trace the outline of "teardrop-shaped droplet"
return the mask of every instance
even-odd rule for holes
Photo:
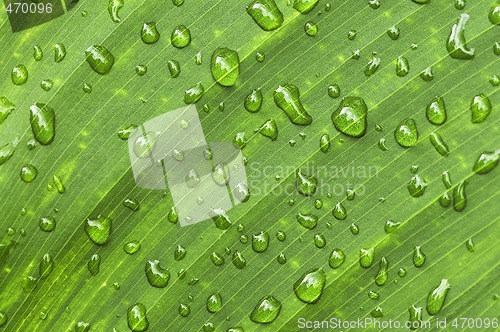
[[[367,115],[368,109],[363,99],[359,97],[344,97],[336,111],[333,112],[332,119],[334,125],[336,129],[345,134],[352,137],[361,137],[365,135],[367,126]]]
[[[322,294],[326,281],[326,273],[320,268],[310,270],[304,274],[295,282],[293,286],[295,294],[299,300],[309,304],[317,302],[320,298]]]
[[[492,171],[499,164],[500,156],[500,149],[493,152],[484,152],[479,155],[475,162],[472,170],[477,174],[482,174],[480,175],[486,174]]]
[[[141,303],[137,303],[127,309],[127,323],[129,328],[134,332],[140,332],[147,331],[149,327],[149,322],[147,316],[147,310],[145,306]]]
[[[467,202],[467,196],[466,198],[465,188],[468,180],[464,180],[455,187],[453,191],[453,207],[455,211],[460,212],[464,210],[466,206]]]
[[[311,37],[316,35],[318,31],[318,27],[316,23],[312,21],[309,21],[305,23],[304,28],[305,33],[309,36],[311,36]]]
[[[183,48],[188,46],[191,42],[191,35],[190,31],[186,26],[182,25],[177,25],[172,32],[171,37],[171,43],[174,47],[179,48]]]
[[[191,169],[188,173],[185,178],[185,182],[188,188],[195,188],[199,184],[201,180],[198,174],[195,169]]]
[[[212,171],[212,177],[215,183],[220,186],[225,186],[229,184],[230,178],[230,171],[228,166],[224,163],[217,163],[214,167]]]
[[[378,57],[374,56],[367,64],[364,71],[365,75],[368,77],[372,76],[379,68],[381,63],[381,59]]]
[[[113,22],[118,23],[121,21],[119,14],[120,9],[124,6],[124,1],[122,0],[109,0],[108,3],[108,12]]]
[[[187,251],[182,245],[178,244],[174,251],[174,259],[177,261],[183,260],[187,253]]]
[[[35,138],[41,145],[46,145],[50,144],[53,140],[55,136],[55,114],[54,110],[45,104],[39,103],[34,103],[30,108],[30,122],[32,131]]]
[[[145,273],[148,281],[151,286],[158,288],[165,288],[168,284],[170,278],[170,274],[169,270],[161,267],[159,260],[148,260],[145,265]]]
[[[432,67],[428,67],[420,73],[420,75],[421,79],[425,81],[425,82],[429,82],[433,80],[434,79],[434,75],[432,69]]]
[[[410,69],[409,64],[409,63],[406,57],[402,56],[398,56],[396,63],[396,74],[398,77],[402,77],[406,76],[409,72]]]
[[[36,167],[30,164],[27,165],[22,167],[20,176],[22,181],[26,183],[30,183],[31,182],[37,177],[38,171]]]
[[[266,137],[270,138],[273,142],[274,141],[278,138],[278,129],[276,123],[274,119],[269,119],[258,129],[259,133]]]
[[[394,133],[396,141],[400,146],[408,148],[416,145],[418,141],[418,132],[417,128],[416,123],[413,119],[409,118],[404,120],[399,124]]]
[[[320,147],[321,151],[325,153],[328,152],[328,151],[330,147],[330,136],[327,134],[323,134],[320,138]]]
[[[280,301],[271,295],[269,295],[260,299],[252,311],[250,315],[250,320],[256,323],[267,324],[273,322],[279,314],[282,306]]]
[[[409,327],[412,331],[421,327],[422,316],[422,312],[423,308],[421,307],[417,307],[413,305],[408,309],[409,313],[409,317],[408,321],[410,325]]]
[[[223,209],[217,208],[212,211],[214,215],[212,218],[216,226],[216,228],[223,230],[227,230],[231,225],[232,224],[227,214]]]
[[[339,97],[341,93],[341,91],[339,86],[337,83],[333,83],[335,84],[329,85],[327,90],[328,92],[329,97],[334,98],[334,99]]]
[[[373,263],[374,258],[375,254],[375,248],[371,247],[373,248],[364,248],[360,249],[359,258],[359,262],[361,267],[365,268],[369,268]]]
[[[46,253],[48,254],[45,254],[40,262],[39,267],[39,271],[40,279],[44,279],[46,278],[52,273],[54,265],[54,262],[50,254]]]
[[[134,254],[138,251],[139,251],[141,247],[141,243],[139,241],[135,240],[132,241],[127,243],[126,243],[123,248],[126,253],[130,255]]]
[[[344,262],[346,257],[344,253],[341,249],[337,248],[336,248],[332,250],[332,251],[329,258],[329,266],[333,269],[335,269],[341,266]]]
[[[12,83],[15,85],[21,85],[26,83],[28,79],[28,71],[26,67],[24,65],[20,64],[12,69],[11,76]]]
[[[36,61],[40,61],[43,57],[43,52],[42,48],[38,45],[35,45],[33,48],[33,57],[35,60]]]
[[[204,87],[200,81],[199,83],[198,83],[194,86],[186,90],[185,93],[183,101],[187,104],[193,104],[200,100],[204,93],[205,92]]]
[[[53,81],[49,79],[45,79],[40,82],[40,87],[45,91],[50,91],[52,89],[53,85]]]
[[[178,222],[178,214],[176,209],[174,208],[176,207],[171,207],[167,216],[167,220],[168,218],[169,222],[174,223],[174,224]]]
[[[465,31],[465,26],[470,16],[462,13],[457,23],[453,25],[452,29],[447,42],[446,46],[448,53],[452,58],[457,59],[461,59],[465,60],[469,59],[473,59],[475,53],[475,49],[470,48],[466,45],[465,36],[464,29]]]
[[[338,220],[344,220],[347,216],[347,212],[344,206],[341,202],[337,202],[337,203],[332,211],[332,215]]]
[[[222,307],[223,304],[221,295],[218,293],[213,293],[207,298],[206,302],[206,306],[207,310],[211,313],[215,313],[219,311]]]
[[[299,224],[308,229],[312,229],[316,227],[318,221],[318,217],[317,216],[313,214],[301,213],[299,212],[296,217],[296,218],[299,223]]]
[[[447,118],[447,114],[445,104],[443,98],[436,96],[430,103],[427,107],[426,110],[426,116],[429,122],[436,125],[440,125],[446,122]]]
[[[454,6],[457,10],[461,10],[465,8],[466,4],[466,0],[455,0]]]
[[[413,256],[413,262],[414,266],[418,268],[424,265],[424,264],[426,260],[426,256],[423,252],[421,248],[421,246],[415,246]]]
[[[317,184],[318,180],[314,177],[312,176],[308,176],[305,174],[299,169],[296,172],[296,183],[297,191],[304,196],[313,196],[317,189]]]
[[[60,62],[65,58],[66,54],[66,49],[63,43],[56,43],[54,47],[54,60],[56,63]]]
[[[178,77],[181,71],[181,68],[179,64],[176,60],[169,60],[167,63],[171,78],[175,78]]]
[[[479,123],[484,121],[488,117],[492,110],[492,106],[490,100],[486,95],[482,94],[477,94],[473,99],[470,106],[471,112],[471,123]]]
[[[156,26],[156,22],[145,22],[141,30],[141,37],[142,41],[146,44],[151,44],[155,43],[159,40],[160,36],[160,34]]]
[[[496,5],[492,6],[492,7],[489,12],[488,17],[491,23],[496,25],[500,25],[500,4],[497,3]]]
[[[233,265],[239,269],[243,269],[246,265],[247,264],[246,260],[243,255],[239,251],[235,251],[232,258]]]
[[[444,192],[439,198],[438,200],[440,205],[444,208],[447,208],[451,203],[452,198],[448,192]]]
[[[210,257],[212,261],[215,266],[219,266],[223,265],[225,261],[224,257],[219,254],[215,252],[212,252],[210,256]]]
[[[468,251],[472,253],[475,252],[475,246],[472,238],[469,238],[466,242],[466,247]]]
[[[136,73],[140,76],[144,76],[147,72],[147,66],[143,65],[137,65],[135,68]]]
[[[449,149],[447,145],[444,141],[440,134],[434,132],[430,134],[429,138],[431,143],[439,154],[443,156],[447,156],[449,153]]]
[[[443,306],[446,299],[447,294],[451,286],[447,279],[442,279],[440,285],[431,290],[428,295],[426,309],[429,315],[435,315],[440,312]]]
[[[300,92],[297,86],[290,84],[286,84],[278,87],[274,92],[273,96],[275,104],[289,117],[292,123],[299,125],[308,125],[312,123],[312,118],[305,109],[302,104],[300,100]]]
[[[393,40],[397,40],[399,38],[400,34],[400,29],[398,27],[394,26],[393,26],[387,30],[387,33],[389,37]]]
[[[254,113],[259,111],[261,107],[263,99],[262,93],[260,89],[255,89],[245,98],[244,105],[245,109],[249,112],[250,112]]]
[[[101,257],[99,254],[93,254],[87,264],[87,267],[89,271],[93,276],[99,273],[100,269]]]
[[[417,175],[413,176],[407,186],[407,188],[409,192],[412,197],[419,197],[423,195],[428,185],[425,179],[424,179],[417,174]]]
[[[211,60],[211,72],[213,77],[216,82],[223,86],[229,87],[235,85],[239,77],[240,68],[239,57],[237,52],[231,49],[223,47],[224,48],[218,48],[213,52]]]
[[[274,30],[278,28],[282,25],[283,21],[283,15],[276,4],[274,0],[255,0],[246,7],[246,11],[260,27],[263,31],[270,31]]]
[[[51,232],[54,230],[56,226],[56,222],[55,218],[51,217],[42,217],[39,222],[39,227],[42,231],[47,232]]]
[[[379,265],[379,269],[375,278],[375,281],[376,285],[381,286],[385,284],[388,278],[388,274],[387,271],[389,264],[389,263],[385,257],[383,255],[380,260]]]
[[[314,237],[314,243],[316,247],[321,249],[322,248],[326,245],[326,241],[325,237],[321,234],[316,234]]]
[[[252,236],[252,248],[255,252],[259,253],[263,252],[268,248],[269,244],[269,235],[266,231],[261,231],[261,232]]]
[[[98,218],[93,220],[89,218],[86,219],[84,226],[85,231],[89,237],[94,243],[98,245],[102,245],[106,244],[110,237],[111,232],[112,220],[109,218],[100,215]]]
[[[110,72],[115,62],[115,58],[109,50],[105,47],[101,45],[92,45],[86,49],[85,53],[87,62],[94,71],[99,74],[104,75]]]

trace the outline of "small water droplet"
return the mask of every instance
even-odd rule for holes
[[[465,60],[469,59],[473,59],[475,53],[475,49],[470,48],[466,45],[465,36],[465,26],[470,16],[466,14],[461,14],[459,20],[453,26],[447,42],[446,46],[448,53],[452,58]]]
[[[251,93],[247,95],[245,99],[244,104],[245,109],[249,112],[254,113],[259,111],[261,107],[263,99],[262,92],[258,89],[254,89]]]
[[[317,180],[316,178],[312,176],[308,176],[299,169],[296,172],[296,183],[297,191],[304,196],[313,196],[317,189]]]
[[[301,213],[299,212],[296,217],[296,218],[299,223],[299,224],[308,229],[312,229],[316,227],[317,226],[318,218],[317,216],[313,214]]]
[[[239,269],[243,269],[246,265],[247,264],[246,260],[242,254],[238,251],[235,251],[232,258],[233,265]]]
[[[361,56],[360,54],[360,50],[356,50],[352,51],[351,59],[352,58],[354,60],[359,60]]]
[[[381,286],[385,284],[388,278],[387,270],[389,265],[389,263],[385,257],[383,255],[380,260],[379,265],[379,269],[377,274],[375,278],[375,281],[376,285]]]
[[[118,137],[122,140],[127,140],[133,132],[137,129],[137,125],[133,124],[130,125],[130,126],[123,128],[118,131]]]
[[[324,247],[326,245],[326,241],[325,237],[321,234],[316,234],[314,237],[314,243],[316,247],[320,249]]]
[[[258,129],[259,133],[266,137],[270,138],[273,142],[274,141],[278,138],[278,129],[276,123],[274,119],[269,119]]]
[[[497,3],[496,5],[492,6],[492,7],[489,12],[488,17],[491,23],[496,25],[500,25],[500,4]]]
[[[50,144],[53,140],[55,136],[55,114],[54,110],[45,104],[39,103],[34,103],[30,108],[30,122],[32,131],[35,138],[41,145],[46,145]]]
[[[386,140],[385,138],[381,138],[377,144],[379,148],[383,151],[387,151],[388,148],[387,147],[385,144],[386,144]]]
[[[281,242],[283,242],[286,238],[286,233],[282,231],[277,231],[276,234],[276,238]]]
[[[461,10],[465,8],[466,4],[466,0],[455,0],[455,1],[454,5],[457,10]]]
[[[217,208],[218,209],[213,209],[214,216],[212,218],[217,228],[221,230],[227,230],[231,225],[232,224],[227,214],[223,209]]]
[[[464,210],[466,206],[467,202],[467,198],[466,196],[465,189],[467,182],[466,180],[465,180],[461,182],[454,188],[453,193],[453,207],[455,211],[460,212]]]
[[[261,232],[252,236],[252,247],[255,252],[259,253],[263,252],[268,248],[269,244],[269,235],[266,231],[261,231]]]
[[[223,304],[221,295],[218,293],[213,293],[207,298],[206,302],[206,306],[207,310],[211,313],[215,313],[219,311],[222,307]]]
[[[440,312],[443,306],[448,292],[451,286],[447,279],[442,279],[440,285],[431,290],[428,295],[426,309],[429,315],[435,315]]]
[[[342,220],[346,218],[347,216],[347,212],[344,206],[341,202],[337,202],[337,203],[332,211],[332,215],[338,220]]]
[[[379,299],[380,296],[378,292],[370,291],[368,293],[369,298],[372,299]]]
[[[361,267],[365,268],[369,268],[373,263],[374,258],[375,254],[375,248],[371,247],[373,248],[364,248],[360,249],[359,258],[359,262]]]
[[[424,82],[429,82],[433,80],[434,79],[434,75],[432,69],[432,67],[429,67],[427,68],[421,72],[420,76],[422,80],[426,81]]]
[[[257,62],[263,62],[265,59],[265,54],[261,52],[257,52],[255,57]]]
[[[93,276],[99,273],[101,260],[101,256],[98,254],[93,254],[87,264],[88,269],[91,274]]]
[[[180,261],[180,260],[184,259],[187,253],[187,251],[184,247],[179,244],[178,244],[174,251],[174,258],[176,261]]]
[[[360,231],[358,226],[354,223],[352,223],[349,228],[352,234],[354,235],[358,235]]]
[[[305,33],[309,36],[311,36],[311,37],[316,35],[318,31],[318,27],[316,23],[312,21],[309,21],[305,23],[304,28]]]
[[[177,25],[174,29],[171,34],[171,43],[174,47],[179,48],[183,48],[188,46],[191,42],[191,35],[190,31],[186,26],[182,25]]]
[[[384,225],[384,230],[386,234],[390,234],[391,233],[399,227],[401,223],[399,222],[395,222],[391,220],[387,220],[385,226]]]
[[[212,252],[210,255],[210,257],[212,261],[215,266],[220,266],[224,264],[224,257],[219,254],[215,252]]]
[[[394,133],[396,141],[400,146],[408,148],[416,145],[418,140],[418,132],[417,128],[416,123],[413,119],[409,118],[400,122]]]
[[[415,246],[413,256],[413,262],[414,266],[418,268],[424,265],[424,264],[426,260],[426,256],[423,252],[421,248],[421,246]]]
[[[170,278],[170,274],[169,270],[161,267],[159,260],[148,260],[145,265],[145,273],[148,281],[151,286],[158,288],[165,288],[168,284]]]
[[[44,279],[46,278],[52,273],[54,265],[54,262],[51,256],[47,252],[42,258],[39,265],[39,271],[40,279]]]
[[[38,171],[36,167],[30,164],[27,165],[22,167],[20,176],[22,181],[26,183],[30,183],[37,177],[38,173]]]
[[[126,243],[123,248],[126,253],[130,255],[134,254],[135,253],[140,250],[141,246],[141,243],[137,240],[133,240],[133,241]]]
[[[35,60],[36,61],[40,61],[43,57],[43,52],[42,48],[38,45],[34,45],[33,50],[33,57]]]
[[[178,221],[178,214],[176,209],[174,208],[176,207],[171,207],[168,214],[167,219],[168,219],[170,223],[172,223],[176,224]]]
[[[473,252],[475,251],[475,246],[472,238],[469,238],[466,242],[465,244],[468,251],[472,253]]]
[[[85,222],[84,227],[85,231],[89,237],[94,243],[98,245],[102,245],[106,244],[110,237],[111,232],[112,220],[109,218],[100,215],[97,219],[93,219],[87,218]]]
[[[398,56],[396,63],[396,74],[398,77],[402,77],[406,76],[409,72],[410,69],[409,64],[409,63],[406,57],[400,56]]]
[[[128,326],[132,331],[137,332],[142,332],[148,330],[149,326],[149,322],[147,316],[147,310],[145,306],[141,303],[137,303],[127,309],[127,322]]]
[[[427,107],[426,110],[426,116],[429,122],[436,125],[440,125],[446,122],[447,118],[447,114],[445,104],[443,98],[436,96],[430,103]]]
[[[49,79],[45,79],[40,82],[40,87],[45,91],[50,91],[52,89],[53,85],[53,81]]]
[[[20,64],[12,69],[11,76],[12,83],[15,85],[21,85],[26,83],[28,79],[28,71],[26,67],[24,65]]]
[[[51,232],[54,230],[56,226],[56,222],[55,218],[51,217],[42,217],[39,222],[39,227],[42,231],[47,232]]]
[[[83,88],[82,88],[85,93],[91,93],[93,89],[92,85],[87,83],[84,83],[83,86]]]
[[[470,106],[471,112],[471,123],[479,123],[484,121],[488,117],[492,110],[492,106],[490,100],[486,95],[482,94],[477,94],[473,99]]]
[[[110,72],[115,62],[115,59],[111,52],[105,47],[101,45],[91,45],[85,52],[87,62],[90,66],[92,70],[99,74],[104,75]]]
[[[309,304],[317,302],[320,298],[322,294],[326,281],[326,273],[320,268],[310,270],[305,273],[295,282],[293,287],[295,294],[299,300]]]
[[[135,68],[136,73],[140,76],[144,76],[147,72],[147,66],[143,65],[137,65]]]
[[[63,43],[56,43],[54,47],[54,61],[57,63],[61,62],[65,57],[66,55],[66,49]]]
[[[372,58],[367,64],[364,71],[365,75],[368,77],[372,76],[379,68],[381,63],[381,59],[378,57],[373,56]]]
[[[300,92],[297,86],[290,84],[286,84],[278,87],[275,91],[273,95],[275,104],[286,113],[286,114],[290,119],[292,123],[299,125],[308,125],[312,123],[312,118],[305,109],[302,104],[300,100]]]
[[[399,38],[400,34],[400,29],[398,27],[394,26],[393,26],[387,30],[387,33],[389,37],[393,40],[397,40]]]
[[[409,314],[410,329],[413,330],[418,329],[421,325],[422,316],[422,312],[423,308],[421,307],[417,307],[414,305],[408,308]]]
[[[349,136],[357,138],[365,135],[367,126],[367,115],[368,109],[363,99],[359,97],[343,97],[339,106],[332,114],[332,120],[336,129]]]
[[[184,96],[183,101],[187,104],[193,104],[200,100],[204,93],[205,92],[204,87],[200,81],[199,83],[198,83],[194,86],[186,90]]]
[[[121,21],[119,14],[120,9],[124,6],[124,1],[122,0],[109,0],[108,3],[108,12],[113,22],[118,23]]]
[[[160,34],[156,26],[156,22],[145,22],[142,28],[140,33],[142,41],[146,44],[151,44],[155,43],[159,40],[160,36]]]
[[[266,324],[273,322],[279,314],[281,310],[281,302],[277,299],[271,295],[268,295],[260,299],[252,311],[250,315],[250,319],[252,322]]]
[[[277,29],[282,25],[283,21],[283,15],[276,4],[274,0],[254,0],[250,5],[246,6],[246,11],[260,27],[262,29],[265,31],[271,31]]]
[[[487,152],[482,152],[476,160],[472,169],[476,174],[484,175],[490,172],[497,167],[499,163],[500,155],[500,149],[493,152]]]
[[[406,270],[404,268],[400,268],[398,271],[398,276],[401,277],[401,278],[406,276]]]
[[[449,149],[447,145],[444,141],[440,134],[434,132],[430,134],[429,138],[431,143],[439,154],[443,156],[447,156],[449,153]]]

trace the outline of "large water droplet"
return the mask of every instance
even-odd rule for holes
[[[364,248],[360,249],[359,258],[359,262],[361,267],[365,268],[369,268],[373,263],[374,258],[375,254],[375,248],[373,247],[371,248]]]
[[[293,8],[295,9],[302,14],[306,14],[310,12],[315,8],[319,1],[320,0],[294,0],[293,3]]]
[[[115,58],[109,50],[105,47],[101,45],[91,45],[85,52],[86,60],[92,69],[97,73],[103,75],[109,73],[115,62]]]
[[[149,324],[147,317],[147,311],[145,306],[141,303],[137,303],[127,309],[127,322],[128,326],[132,331],[137,332],[142,332],[148,330]]]
[[[416,145],[418,140],[418,132],[416,124],[414,120],[410,118],[404,120],[399,124],[394,133],[396,141],[400,146],[405,147],[412,147]]]
[[[8,161],[12,156],[14,154],[15,148],[17,144],[17,141],[9,143],[8,143],[2,146],[0,146],[0,165],[2,165]]]
[[[190,313],[190,309],[189,305],[188,305],[181,303],[179,306],[178,310],[180,315],[183,317],[187,317]]]
[[[471,112],[471,123],[479,123],[484,121],[488,117],[492,110],[492,106],[490,100],[486,95],[482,94],[477,94],[473,99],[470,106]]]
[[[409,316],[410,328],[412,330],[418,329],[420,327],[422,318],[422,312],[423,308],[421,307],[417,307],[413,305],[408,309],[409,313]]]
[[[281,302],[277,299],[271,295],[269,295],[260,299],[259,301],[250,314],[250,318],[252,322],[259,323],[263,323],[265,324],[273,322],[279,314],[281,309]]]
[[[387,220],[385,225],[384,228],[385,233],[388,234],[392,233],[394,231],[399,227],[401,223],[399,222],[395,222],[391,220]]]
[[[470,17],[466,14],[462,14],[456,24],[453,25],[452,30],[447,41],[446,46],[448,53],[452,58],[457,59],[463,59],[465,60],[474,58],[475,49],[467,47],[465,39],[465,34],[464,32],[466,23]]]
[[[151,286],[158,288],[165,288],[168,284],[170,278],[170,274],[169,270],[161,267],[159,260],[148,260],[145,265],[145,273],[148,281]]]
[[[273,94],[275,104],[286,113],[286,114],[290,119],[292,123],[299,125],[308,125],[312,123],[312,118],[305,109],[302,104],[300,100],[300,92],[297,86],[290,84],[286,84],[278,87]]]
[[[426,116],[429,122],[436,125],[440,125],[446,122],[447,118],[447,114],[444,101],[442,97],[436,96],[430,103],[427,107],[426,110]]]
[[[278,28],[282,25],[283,21],[283,15],[276,4],[274,0],[254,0],[250,5],[246,6],[246,11],[260,27],[262,29],[265,31],[269,31],[274,30]]]
[[[406,57],[402,56],[398,56],[397,60],[396,61],[396,75],[399,77],[403,77],[407,75],[408,74],[410,69],[409,64],[409,63]]]
[[[296,217],[297,221],[304,227],[308,229],[312,229],[316,227],[318,221],[318,217],[317,216],[313,214],[301,213],[299,212]]]
[[[451,286],[447,279],[442,279],[440,285],[435,288],[428,293],[426,309],[429,315],[435,315],[441,310],[443,306],[448,292]]]
[[[143,42],[147,44],[151,44],[155,43],[159,40],[160,36],[160,34],[156,26],[156,22],[145,22],[141,30],[141,38]]]
[[[35,166],[34,166],[30,164],[27,165],[22,167],[20,176],[22,181],[26,182],[24,183],[29,183],[33,181],[36,177],[38,173],[38,171]]]
[[[491,23],[496,25],[500,25],[500,4],[497,3],[497,4],[492,7],[489,12],[488,17]]]
[[[213,210],[214,215],[212,218],[216,226],[216,228],[223,230],[227,230],[231,225],[232,224],[227,214],[223,209],[217,208]]]
[[[235,85],[237,80],[239,77],[239,64],[240,66],[238,53],[235,51],[225,47],[223,48],[218,48],[213,52],[211,60],[211,71],[212,75],[216,82],[223,86],[229,87]]]
[[[54,110],[45,104],[39,103],[34,103],[30,108],[30,122],[32,131],[35,138],[41,145],[46,145],[50,144],[53,140],[55,136],[55,114]]]
[[[252,247],[254,251],[259,253],[263,252],[268,248],[269,244],[269,235],[266,231],[261,231],[261,232],[252,236]]]
[[[222,307],[223,304],[221,295],[218,293],[213,293],[207,298],[206,302],[206,306],[207,310],[211,313],[215,313],[219,311]]]
[[[27,82],[28,78],[28,71],[26,67],[24,65],[20,64],[12,69],[11,76],[12,83],[15,85],[21,85]]]
[[[181,68],[179,64],[176,60],[169,60],[167,63],[171,78],[175,78],[178,77],[181,71]]]
[[[0,124],[2,124],[6,119],[15,109],[15,105],[6,97],[0,97]]]
[[[316,35],[318,31],[318,27],[316,23],[312,21],[309,21],[305,23],[304,28],[305,33],[309,36],[311,36],[311,37]]]
[[[432,81],[434,79],[434,75],[432,69],[432,67],[428,67],[420,73],[420,76],[423,81],[428,82]]]
[[[428,185],[425,179],[421,177],[417,174],[417,175],[413,176],[407,186],[407,188],[409,192],[412,197],[419,197],[423,195]]]
[[[339,97],[341,93],[340,87],[337,83],[333,83],[335,84],[330,85],[327,90],[328,92],[329,97],[334,98],[334,99]]]
[[[322,294],[326,281],[326,273],[320,268],[310,270],[304,274],[295,282],[293,287],[295,294],[297,298],[306,303],[316,303],[320,298]]]
[[[95,244],[102,245],[106,244],[110,237],[111,232],[112,220],[109,218],[100,215],[98,218],[93,220],[89,218],[86,219],[84,226],[85,231],[89,237]]]
[[[333,112],[332,119],[334,125],[336,129],[345,134],[352,137],[361,137],[366,133],[367,123],[367,107],[363,99],[359,97],[344,97],[336,111]]]
[[[341,202],[337,202],[337,203],[332,211],[332,215],[338,220],[344,220],[347,216],[347,212],[344,206]]]
[[[332,251],[329,258],[329,266],[333,269],[335,269],[341,266],[344,262],[346,257],[344,253],[341,249],[337,248],[336,248],[332,250]]]

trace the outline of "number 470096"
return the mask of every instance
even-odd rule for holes
[[[6,8],[7,13],[21,13],[25,14],[46,13],[52,13],[52,4],[50,3],[45,4],[41,3],[32,3],[16,2],[14,3],[9,3]]]

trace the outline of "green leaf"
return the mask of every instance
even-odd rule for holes
[[[436,324],[436,319],[472,318],[499,319],[499,183],[498,152],[500,94],[490,78],[497,74],[500,62],[494,46],[498,39],[498,26],[488,18],[495,1],[469,1],[463,10],[457,10],[452,1],[319,1],[253,1],[114,1],[97,3],[82,0],[66,14],[31,29],[12,33],[6,12],[0,14],[3,80],[0,84],[0,207],[0,270],[0,331],[130,330],[175,331],[226,330],[239,327],[245,330],[294,331],[303,324],[332,318],[350,321],[374,317],[394,321],[421,320]],[[206,142],[238,142],[245,157],[248,187],[238,187],[245,200],[214,218],[182,228],[170,190],[138,188],[134,180],[126,140],[142,123],[195,102]],[[350,106],[347,98],[362,98],[365,105],[358,119],[342,118],[342,126],[366,124],[366,129],[336,128],[331,118]],[[49,114],[49,133],[35,137],[29,120],[32,104]],[[419,130],[409,144],[399,145],[394,135],[397,127],[410,118]],[[452,50],[473,51],[474,57],[450,57],[446,45],[463,12],[470,17],[452,37]],[[229,67],[211,68],[212,55],[220,49],[232,50]],[[437,133],[449,152],[442,156],[431,144],[432,134]],[[428,121],[428,108],[446,107],[444,119]],[[32,165],[38,172],[31,182],[23,181],[20,174],[25,165]],[[318,32],[310,37],[303,28],[308,21],[317,24]],[[259,5],[267,4],[275,17],[266,21]],[[217,309],[207,309],[207,298],[218,293]],[[244,103],[253,91],[259,91],[254,107]],[[405,75],[397,74],[397,62],[405,59]],[[426,258],[413,265],[416,247]],[[442,183],[443,171],[451,176],[451,188]],[[297,174],[309,185],[297,191]],[[53,227],[53,231],[39,229],[42,218]],[[39,86],[44,79],[54,82],[50,90]],[[264,247],[258,241],[261,234],[269,234]],[[127,253],[130,242],[139,250]],[[424,191],[415,178],[426,182]],[[135,66],[145,66],[138,76]]]

